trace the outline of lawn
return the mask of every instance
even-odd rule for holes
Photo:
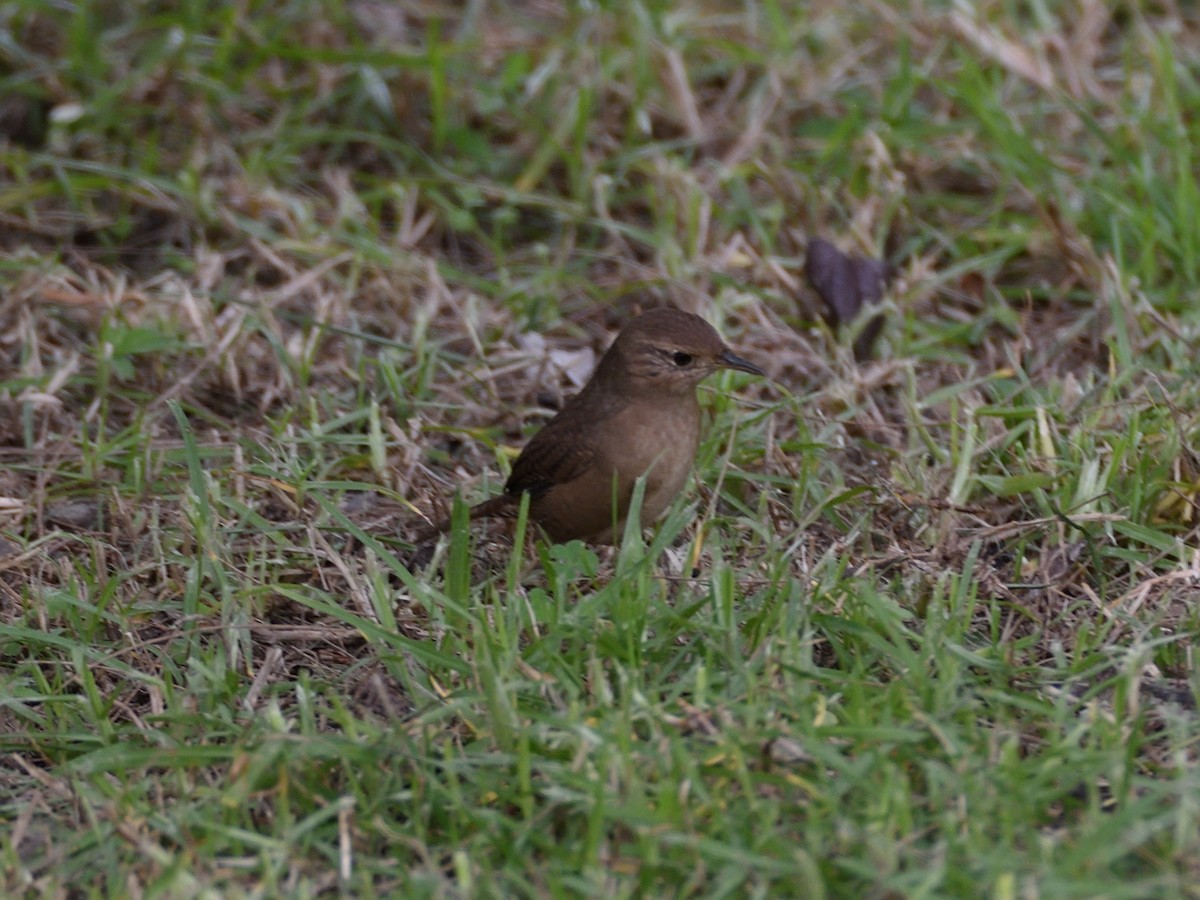
[[[664,2],[190,2],[0,2],[0,895],[15,897],[627,897],[1200,897],[1200,729],[1195,644],[1200,631],[1200,159],[1200,15],[1175,2]],[[699,313],[768,378],[722,373],[700,389],[707,422],[692,481],[661,520],[610,549],[460,525],[429,554],[411,540],[420,524],[497,493],[522,444],[581,384],[622,323],[660,305]],[[814,238],[892,267],[872,353],[855,353],[871,317],[832,327],[805,271]]]

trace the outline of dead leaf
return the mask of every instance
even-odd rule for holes
[[[49,503],[44,511],[46,519],[58,526],[76,530],[87,531],[101,529],[104,516],[103,504],[99,500],[91,499],[69,499]]]
[[[848,256],[830,242],[820,238],[809,240],[806,253],[805,274],[810,284],[825,303],[828,311],[826,318],[835,328],[851,322],[866,305],[878,303],[893,273],[893,267],[883,261],[861,256]],[[877,315],[863,327],[853,347],[856,359],[861,360],[868,358],[883,323],[883,315]]]

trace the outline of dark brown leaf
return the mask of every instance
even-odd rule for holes
[[[892,267],[885,262],[862,256],[848,256],[830,242],[820,238],[814,238],[808,243],[805,270],[806,278],[827,306],[827,320],[835,327],[851,322],[864,306],[880,302],[885,288],[893,273]],[[877,315],[863,327],[854,345],[856,359],[867,359],[883,323],[883,316]]]

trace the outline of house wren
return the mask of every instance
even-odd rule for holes
[[[701,432],[701,411],[695,392],[700,381],[722,367],[764,376],[763,370],[733,353],[709,324],[696,315],[673,309],[657,309],[630,320],[601,359],[589,382],[532,438],[516,460],[502,494],[472,507],[471,518],[516,516],[524,493],[530,494],[529,515],[554,542],[565,542],[579,537],[593,543],[610,543],[621,535],[636,479],[646,476],[640,519],[647,523],[659,518],[684,485],[694,462]],[[446,531],[450,522],[444,521],[435,530]]]

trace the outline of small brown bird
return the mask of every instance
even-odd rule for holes
[[[555,543],[581,538],[594,543],[611,543],[624,526],[636,478],[647,476],[639,520],[649,523],[659,517],[686,483],[699,443],[702,416],[695,390],[704,378],[722,367],[764,376],[764,370],[733,354],[710,325],[696,315],[673,309],[657,309],[631,320],[602,358],[588,383],[532,438],[515,462],[502,494],[471,508],[471,518],[517,515],[523,493],[530,494],[530,516]],[[436,530],[445,531],[450,522],[442,522]]]

